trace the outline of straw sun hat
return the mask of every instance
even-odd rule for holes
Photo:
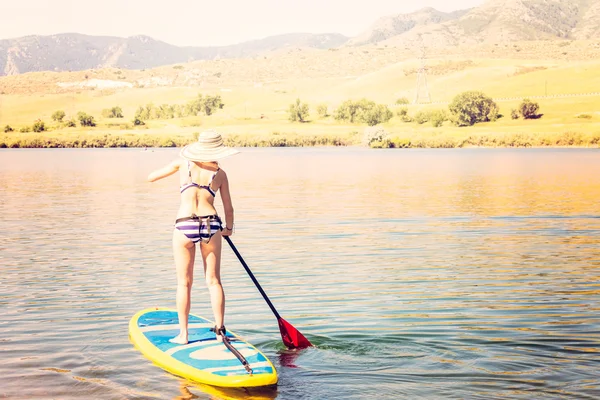
[[[217,132],[213,130],[206,130],[199,134],[197,142],[187,145],[181,150],[180,155],[184,158],[192,161],[203,162],[207,162],[216,161],[232,155],[238,154],[240,152],[233,148],[225,146],[221,135]]]

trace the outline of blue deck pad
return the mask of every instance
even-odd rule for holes
[[[171,344],[169,340],[179,334],[177,312],[165,310],[150,311],[139,318],[137,325],[149,341],[160,350],[177,360],[198,369],[222,376],[241,375],[248,374],[243,366],[233,353],[227,349],[223,343],[217,341],[215,333],[210,330],[212,323],[205,319],[191,315],[188,321],[189,325],[188,345]],[[231,333],[227,331],[227,336],[232,338],[231,343],[246,359],[253,370],[253,374],[270,374],[274,372],[267,359],[251,345],[235,338]]]
[[[210,342],[201,342],[191,346],[181,346],[181,349],[176,349],[171,352],[172,357],[195,368],[201,369],[221,376],[240,375],[246,375],[247,373],[241,362],[220,342],[212,341]],[[236,341],[231,343],[246,359],[253,370],[253,374],[272,373],[273,369],[267,362],[266,358],[250,345],[246,343]]]
[[[149,312],[141,316],[138,320],[137,324],[140,328],[148,326],[166,325],[173,324],[178,324],[178,317],[177,312],[170,311],[166,310],[159,310],[155,311]],[[193,315],[189,315],[188,323],[212,323],[207,320]]]
[[[138,325],[147,339],[163,352],[166,352],[181,345],[171,343],[168,341],[179,334],[179,327],[177,313],[172,311],[157,311],[150,312],[142,316],[138,321]],[[211,322],[205,319],[190,315],[188,321],[188,343],[191,344],[200,341],[216,340],[216,334],[209,329],[213,326]],[[226,336],[232,338],[236,338],[228,331]],[[204,326],[194,326],[202,323]]]

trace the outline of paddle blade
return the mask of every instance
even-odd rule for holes
[[[308,339],[301,334],[298,330],[282,318],[278,319],[279,328],[282,338],[282,340],[285,346],[291,349],[301,349],[313,346]]]

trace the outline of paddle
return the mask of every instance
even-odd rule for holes
[[[284,345],[291,349],[297,348],[300,349],[313,346],[308,339],[303,336],[298,330],[289,323],[283,319],[277,311],[260,285],[229,237],[225,236],[223,237],[228,243],[263,297],[276,317],[278,322],[280,331]]]

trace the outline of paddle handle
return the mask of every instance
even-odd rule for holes
[[[228,236],[223,236],[228,243],[250,277],[259,291],[262,296],[267,303],[274,314],[278,320],[282,318],[281,317],[262,288],[252,272],[236,248],[231,240]]]

